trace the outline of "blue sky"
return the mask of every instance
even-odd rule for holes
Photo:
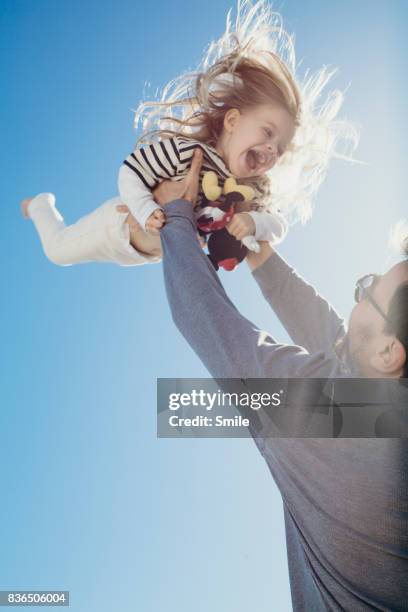
[[[0,567],[0,589],[70,589],[73,612],[133,611],[204,612],[291,610],[281,500],[264,463],[251,440],[156,440],[155,385],[157,377],[206,377],[206,371],[173,326],[166,303],[160,265],[131,269],[96,264],[62,269],[52,265],[43,256],[33,227],[19,216],[18,203],[25,196],[52,190],[68,223],[115,195],[119,164],[133,147],[132,113],[148,80],[154,89],[196,63],[208,41],[222,33],[225,14],[230,5],[226,0],[155,2],[59,0],[2,0],[0,10],[1,133],[2,301],[2,383],[0,469],[2,490]],[[407,212],[404,185],[407,150],[404,119],[408,101],[405,75],[407,7],[402,0],[386,3],[375,0],[334,2],[285,0],[277,5],[289,30],[295,31],[298,59],[313,70],[324,64],[340,67],[332,85],[348,89],[343,114],[361,125],[361,143],[356,155],[365,166],[334,161],[317,198],[315,215],[309,225],[293,228],[280,252],[346,315],[351,309],[354,279],[364,271],[382,271],[390,261],[386,246],[388,227]],[[237,272],[221,276],[233,301],[252,321],[284,340],[288,339],[265,303],[244,265]]]

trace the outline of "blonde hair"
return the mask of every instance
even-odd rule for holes
[[[266,175],[245,181],[256,188],[259,196],[258,201],[262,208],[280,209],[290,222],[306,221],[312,214],[312,199],[326,173],[329,161],[333,156],[351,159],[350,152],[357,146],[358,136],[356,128],[349,122],[336,120],[344,95],[338,90],[330,92],[321,104],[322,92],[335,72],[324,67],[313,74],[307,73],[302,81],[297,79],[294,40],[283,28],[281,15],[273,11],[267,0],[260,0],[254,3],[249,0],[238,0],[235,22],[232,21],[232,10],[228,12],[225,33],[209,45],[196,71],[183,74],[165,85],[159,100],[140,103],[135,114],[135,126],[141,123],[143,132],[137,144],[149,143],[164,137],[183,136],[214,146],[222,132],[225,113],[231,108],[245,109],[258,104],[276,103],[286,109],[293,118],[296,132],[290,147]],[[347,149],[339,150],[339,143],[345,144]]]

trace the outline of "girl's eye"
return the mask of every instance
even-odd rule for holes
[[[273,131],[268,128],[264,128],[264,132],[268,137],[269,138],[273,136]]]

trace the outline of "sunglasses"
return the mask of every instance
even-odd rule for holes
[[[377,279],[378,281],[379,276],[375,274],[367,274],[361,278],[356,282],[355,293],[355,301],[358,303],[365,299],[367,299],[377,311],[384,319],[387,323],[391,323],[388,317],[372,296],[370,290],[374,284]]]
[[[372,296],[370,291],[375,283],[380,277],[375,274],[368,274],[357,280],[355,290],[355,295],[354,295],[356,303],[358,303],[365,299],[367,299],[388,324],[390,321],[388,317]],[[348,340],[348,333],[346,336],[342,337],[338,340],[336,339],[333,345],[333,350],[340,362],[346,365],[350,360],[350,348]]]

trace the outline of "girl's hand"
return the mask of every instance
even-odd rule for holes
[[[227,231],[238,240],[242,240],[246,236],[255,234],[255,223],[251,215],[245,212],[240,213],[236,213],[231,220],[226,226]]]
[[[174,200],[183,199],[195,204],[198,195],[200,171],[202,162],[202,153],[200,149],[196,149],[194,154],[189,172],[185,179],[181,181],[175,181],[167,180],[163,181],[154,189],[153,194],[155,200],[159,205],[164,206]]]
[[[154,235],[159,234],[159,230],[162,228],[165,223],[165,215],[163,211],[157,209],[149,216],[147,220],[145,225],[146,231]]]

